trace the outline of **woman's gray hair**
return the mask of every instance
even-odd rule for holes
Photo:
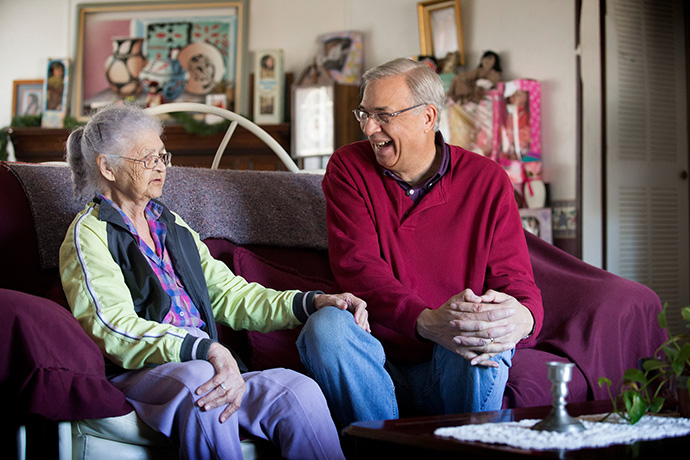
[[[441,114],[446,102],[446,94],[442,80],[435,71],[426,64],[406,58],[398,58],[380,65],[369,70],[362,76],[362,83],[360,91],[360,101],[364,93],[366,86],[370,83],[386,77],[401,75],[405,75],[405,80],[411,92],[414,104],[430,104],[436,107],[438,114],[434,129],[438,132]]]
[[[123,163],[123,159],[110,155],[124,155],[134,147],[140,135],[144,133],[154,131],[159,137],[164,130],[161,121],[145,112],[141,108],[131,104],[113,104],[102,109],[91,118],[86,125],[75,129],[70,135],[67,141],[67,148],[66,159],[72,171],[72,179],[73,191],[75,199],[88,198],[95,194],[103,191],[105,182],[96,161],[99,155],[103,154],[107,156],[108,161]]]

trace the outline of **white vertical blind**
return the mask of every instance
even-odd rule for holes
[[[688,169],[687,132],[687,107],[683,12],[682,0],[608,0],[606,24],[607,150],[607,212],[608,220],[607,245],[608,269],[626,278],[640,282],[655,290],[663,302],[669,304],[669,319],[676,332],[681,325],[679,309],[689,303],[690,263],[688,181],[681,178],[681,173]]]

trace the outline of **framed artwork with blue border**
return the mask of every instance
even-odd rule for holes
[[[45,128],[61,128],[68,110],[69,98],[70,60],[66,58],[57,59],[49,58],[48,60],[46,78],[44,82],[44,91],[43,112],[41,122],[41,126]]]

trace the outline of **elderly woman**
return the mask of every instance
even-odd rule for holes
[[[108,379],[124,393],[140,417],[179,446],[181,458],[241,458],[240,431],[272,441],[286,458],[343,458],[338,435],[321,390],[309,377],[283,368],[242,374],[230,350],[217,341],[216,321],[237,330],[251,328],[263,331],[293,327],[305,322],[310,314],[327,305],[351,311],[357,324],[368,331],[366,303],[350,294],[325,295],[317,292],[277,291],[252,284],[233,274],[225,264],[213,258],[197,233],[159,201],[171,156],[161,141],[162,123],[132,105],[106,107],[68,137],[67,158],[71,168],[75,195],[95,197],[72,222],[60,250],[60,268],[63,286],[74,315],[117,370]]]

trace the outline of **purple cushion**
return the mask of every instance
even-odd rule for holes
[[[123,415],[132,411],[123,394],[105,378],[104,359],[96,344],[88,337],[72,314],[57,304],[47,299],[16,291],[0,289],[0,310],[3,319],[0,323],[0,391],[5,412],[18,414],[21,419],[31,414],[39,415],[51,420],[68,420],[106,417]]]
[[[546,363],[551,361],[568,362],[568,360],[544,351],[526,348],[516,350],[509,373],[509,378],[503,398],[503,407],[510,408],[548,405],[552,404],[551,384],[548,378],[548,371]],[[587,401],[588,389],[587,383],[581,371],[576,365],[572,370],[572,379],[568,384],[568,391],[567,402]]]
[[[334,281],[316,276],[304,275],[293,268],[278,264],[262,257],[242,247],[238,247],[234,254],[234,272],[251,282],[256,282],[266,287],[281,290],[299,289],[304,291],[311,290],[320,290],[328,293],[333,292]],[[250,369],[255,370],[260,370],[278,367],[283,367],[307,373],[299,358],[295,343],[301,329],[299,328],[275,331],[270,333],[248,332],[248,337],[251,349]]]
[[[0,165],[0,246],[3,252],[3,263],[0,263],[0,288],[7,288],[42,296],[57,278],[57,270],[41,270],[36,235],[30,206],[23,189],[20,183],[11,171]]]

